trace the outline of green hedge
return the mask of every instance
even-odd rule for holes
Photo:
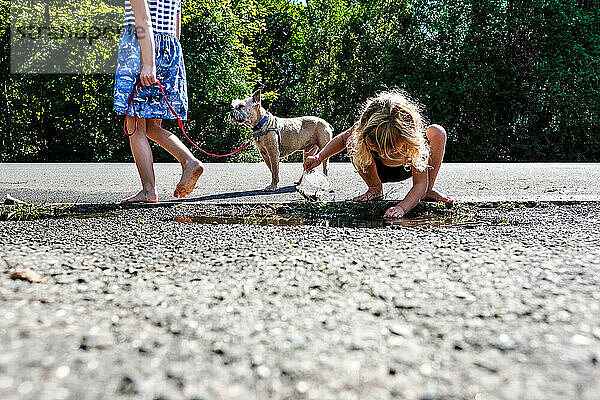
[[[560,0],[309,0],[307,6],[284,0],[187,0],[184,11],[182,41],[188,75],[190,107],[187,128],[194,139],[213,152],[227,152],[249,139],[249,132],[229,125],[226,119],[230,101],[261,87],[266,94],[268,108],[279,116],[318,115],[329,121],[339,133],[356,119],[362,103],[378,91],[399,86],[424,103],[429,121],[444,125],[449,133],[447,161],[600,161],[599,81],[600,69],[600,5],[598,1]],[[9,31],[10,1],[0,1],[1,133],[0,161],[114,161],[131,160],[127,142],[121,131],[122,119],[112,114],[112,75],[9,75]],[[258,159],[255,149],[235,157],[231,161],[250,161]],[[172,160],[166,152],[156,151],[156,160]]]

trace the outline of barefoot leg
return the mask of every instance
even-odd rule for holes
[[[132,136],[129,137],[130,146],[142,184],[142,190],[136,195],[122,200],[122,202],[157,202],[157,195],[155,183],[155,177],[153,167],[153,158],[149,142],[146,137],[146,120],[138,118],[137,123],[137,128]],[[128,129],[133,130],[135,126],[135,121],[134,117],[127,116],[127,121]]]
[[[431,125],[426,129],[426,134],[430,144],[430,158],[429,163],[432,168],[428,170],[428,189],[424,199],[428,200],[448,202],[452,202],[452,199],[433,188],[444,157],[446,142],[446,133],[444,128],[439,125]]]
[[[383,189],[381,181],[379,177],[375,163],[372,163],[365,172],[357,171],[368,187],[368,191],[363,194],[359,196],[353,198],[354,201],[364,201],[376,199],[383,197]]]
[[[162,120],[158,119],[150,119],[146,136],[157,143],[175,157],[179,161],[182,166],[182,176],[174,192],[174,197],[181,198],[187,196],[193,191],[197,181],[205,169],[203,165],[177,137],[177,136],[162,128]]]

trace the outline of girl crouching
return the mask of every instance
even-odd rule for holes
[[[352,200],[361,201],[377,199],[383,197],[383,183],[401,181],[412,177],[413,185],[403,200],[394,207],[388,208],[384,217],[397,218],[402,217],[417,205],[421,199],[448,202],[453,200],[437,191],[434,186],[445,152],[446,136],[445,129],[438,125],[431,125],[425,128],[419,105],[413,101],[405,94],[399,91],[384,92],[369,100],[359,120],[349,129],[334,138],[317,155],[308,157],[303,165],[306,170],[311,171],[323,161],[347,148],[353,164],[368,187],[367,191]]]

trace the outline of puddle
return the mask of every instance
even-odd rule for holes
[[[222,216],[210,215],[200,215],[198,216],[179,216],[172,219],[176,222],[185,223],[212,224],[255,225],[260,226],[266,226],[270,225],[279,226],[291,226],[310,225],[305,218],[298,216],[277,215],[259,216],[254,215],[245,217]]]
[[[453,227],[472,228],[480,226],[516,225],[514,221],[485,218],[468,215],[457,215],[425,213],[417,216],[399,219],[385,219],[381,218],[367,219],[358,219],[346,217],[304,217],[299,215],[277,214],[271,215],[233,216],[223,216],[211,214],[203,214],[195,216],[174,216],[173,221],[181,223],[240,225],[271,226],[300,226],[304,225],[330,227],[368,228],[405,227]]]

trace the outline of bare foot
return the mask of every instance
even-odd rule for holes
[[[196,185],[197,181],[204,171],[203,165],[200,161],[196,160],[189,160],[183,167],[182,176],[174,192],[174,197],[181,198],[185,197],[192,193]]]
[[[137,194],[131,197],[122,200],[121,203],[156,203],[158,198],[155,188],[152,192],[148,192],[148,193],[143,190],[141,191]]]
[[[434,189],[433,189],[428,190],[428,191],[423,199],[425,201],[433,201],[437,202],[440,201],[446,203],[453,203],[453,199],[441,193],[440,193]]]
[[[359,196],[353,198],[353,201],[367,201],[381,199],[383,196],[383,192],[381,188],[369,188],[365,193]]]

